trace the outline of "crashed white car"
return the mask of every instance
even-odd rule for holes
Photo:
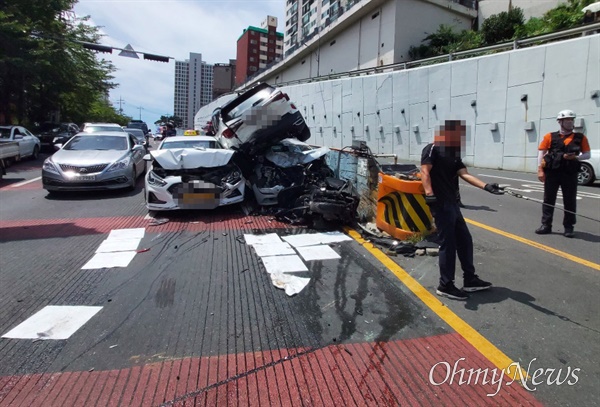
[[[158,148],[143,158],[152,162],[145,179],[145,197],[147,210],[212,209],[221,206],[242,202],[244,198],[245,181],[239,168],[232,160],[235,151],[223,149],[213,136],[176,136],[165,139]]]
[[[302,187],[307,183],[333,176],[334,174],[325,162],[325,156],[329,153],[330,149],[326,147],[315,148],[294,138],[287,138],[269,147],[264,154],[264,159],[254,167],[250,181],[257,203],[262,206],[279,205],[279,195],[282,190],[292,187]]]

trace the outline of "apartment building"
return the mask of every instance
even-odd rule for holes
[[[236,59],[230,59],[228,64],[220,63],[214,64],[213,73],[213,89],[212,96],[213,100],[222,95],[231,92],[234,88],[235,84],[236,66]]]
[[[190,53],[189,59],[182,61],[175,61],[174,111],[174,115],[181,118],[184,128],[193,128],[194,124],[194,116],[202,106],[208,104],[212,100],[213,94],[213,65],[209,64],[202,60],[202,54],[198,53]]]
[[[238,39],[237,44],[236,69],[236,85],[243,83],[248,78],[275,62],[280,60],[283,54],[283,33],[277,32],[277,18],[272,16],[268,16],[261,24],[261,28],[249,26]]]

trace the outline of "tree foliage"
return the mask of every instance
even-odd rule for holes
[[[183,120],[179,117],[175,115],[171,115],[169,116],[165,115],[161,115],[160,119],[154,122],[154,124],[158,125],[163,124],[170,122],[172,122],[175,126],[176,127],[181,127],[183,123]]]
[[[28,125],[59,116],[64,121],[82,122],[90,120],[90,113],[101,104],[115,84],[111,82],[115,68],[110,62],[96,58],[95,54],[83,48],[81,42],[98,42],[100,38],[97,28],[87,24],[87,18],[77,18],[71,10],[77,0],[56,0],[50,1],[28,0],[12,0],[0,10],[0,123],[17,123]],[[109,119],[105,116],[98,119]]]
[[[514,7],[507,12],[502,12],[485,19],[481,27],[482,36],[485,44],[489,45],[508,41],[513,38],[518,27],[524,24],[523,10],[518,7]]]
[[[569,0],[565,3],[562,3],[547,12],[540,18],[532,17],[525,23],[522,9],[515,7],[508,11],[491,16],[484,21],[479,31],[467,30],[455,32],[453,27],[441,24],[435,33],[427,34],[420,45],[410,47],[409,55],[413,60],[427,58],[509,41],[520,38],[531,37],[578,26],[582,23],[583,13],[581,9],[597,0]]]

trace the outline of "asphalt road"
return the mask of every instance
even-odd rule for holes
[[[102,305],[102,311],[67,340],[47,341],[0,339],[0,405],[13,405],[14,380],[24,374],[121,370],[161,363],[174,363],[187,357],[205,358],[271,352],[261,363],[287,360],[284,349],[321,350],[344,344],[345,356],[356,357],[362,344],[406,342],[426,338],[442,352],[484,360],[500,352],[532,373],[542,368],[542,383],[508,401],[467,400],[466,386],[447,390],[460,400],[438,399],[426,391],[443,389],[417,385],[428,396],[422,399],[411,389],[417,404],[457,405],[466,404],[527,404],[537,401],[550,406],[587,406],[600,404],[599,336],[600,234],[600,184],[579,188],[578,213],[591,219],[578,218],[575,239],[562,237],[562,212],[556,211],[555,234],[544,236],[534,235],[541,216],[541,204],[511,196],[498,196],[461,184],[463,211],[474,239],[477,273],[494,284],[492,291],[473,294],[467,302],[445,300],[434,306],[396,275],[368,250],[369,245],[354,241],[332,246],[343,258],[314,262],[310,268],[312,279],[306,290],[291,298],[272,286],[266,273],[253,273],[263,267],[255,254],[239,241],[242,234],[274,232],[284,235],[310,232],[278,223],[267,217],[246,217],[239,207],[219,209],[210,213],[168,214],[169,223],[150,227],[142,196],[142,177],[135,192],[77,193],[50,198],[40,185],[41,159],[16,164],[0,182],[0,336],[10,330],[46,305]],[[112,229],[146,228],[139,247],[151,250],[137,254],[129,266],[121,269],[80,270]],[[268,397],[269,404],[323,405],[338,402],[359,405],[380,399],[376,389],[385,380],[373,372],[372,354],[363,356],[371,379],[368,394],[357,392],[350,403],[340,388],[339,400],[326,377],[315,383],[328,389],[304,402],[287,402],[283,392]],[[469,171],[487,182],[503,183],[527,197],[542,200],[542,189],[534,174],[478,169]],[[437,257],[398,257],[390,258],[431,294],[437,284]],[[450,320],[437,307],[447,308],[491,343],[498,351],[482,345],[468,351],[446,342],[456,332]],[[234,379],[243,373],[222,371],[182,390],[197,396]],[[578,380],[572,385],[546,382],[550,370],[563,376],[577,368]],[[442,355],[432,354],[432,360],[411,364],[416,371],[408,376],[427,375],[428,368]],[[182,396],[178,386],[173,392],[140,404],[161,404]],[[403,400],[396,394],[384,404],[393,405]],[[49,393],[48,400],[61,400],[62,394]],[[401,371],[397,380],[409,381]],[[123,396],[115,404],[128,405]]]

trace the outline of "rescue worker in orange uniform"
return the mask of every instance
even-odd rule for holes
[[[588,139],[583,133],[573,133],[575,114],[572,110],[564,110],[558,113],[557,120],[560,127],[559,131],[546,134],[539,145],[538,164],[538,179],[544,183],[544,195],[541,225],[534,233],[539,234],[548,234],[552,232],[552,223],[558,188],[562,190],[565,213],[563,218],[564,236],[570,238],[574,237],[574,226],[576,222],[576,200],[578,180],[578,173],[581,166],[579,161],[589,159],[591,155]]]

